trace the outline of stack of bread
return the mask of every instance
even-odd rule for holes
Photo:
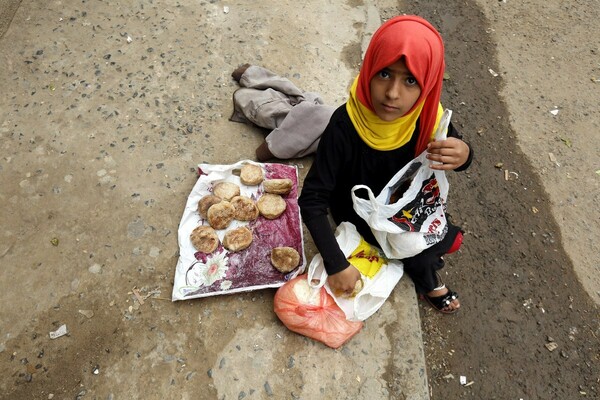
[[[287,204],[283,196],[289,194],[293,187],[293,181],[287,178],[279,179],[265,179],[263,171],[260,166],[252,164],[244,164],[240,170],[240,182],[247,186],[257,186],[262,184],[263,193],[257,201],[241,194],[240,186],[235,183],[226,181],[219,182],[213,185],[212,194],[205,195],[198,201],[198,213],[203,221],[207,221],[209,225],[202,225],[195,228],[190,235],[191,241],[196,250],[206,253],[213,253],[220,245],[219,236],[216,231],[225,230],[222,243],[229,252],[236,252],[246,249],[252,244],[253,236],[252,231],[246,226],[240,226],[232,229],[228,229],[234,220],[245,222],[255,221],[260,216],[269,220],[278,219],[286,210]],[[291,247],[276,247],[271,250],[271,264],[282,273],[290,272],[300,264],[300,256],[297,250]]]

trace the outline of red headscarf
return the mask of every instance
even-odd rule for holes
[[[370,80],[381,70],[404,57],[407,66],[417,81],[421,89],[421,94],[413,107],[407,114],[413,111],[418,105],[424,101],[424,105],[419,118],[419,129],[420,133],[417,143],[415,155],[425,150],[433,132],[436,121],[441,95],[443,76],[445,68],[444,57],[444,46],[441,36],[431,24],[422,18],[415,16],[397,16],[384,23],[374,34],[367,49],[359,75],[356,91],[357,98],[365,107],[374,112],[371,100],[370,89]]]

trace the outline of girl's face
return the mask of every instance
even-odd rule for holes
[[[414,105],[421,93],[421,89],[416,80],[407,67],[403,57],[401,59],[378,72],[371,80],[370,84],[371,100],[376,115],[383,120],[389,122],[398,119],[407,113]]]

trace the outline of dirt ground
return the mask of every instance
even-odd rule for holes
[[[457,112],[455,120],[461,123],[475,149],[476,161],[465,176],[454,175],[451,211],[469,234],[460,255],[448,257],[447,281],[460,292],[464,308],[460,314],[449,318],[435,314],[425,306],[421,308],[429,377],[433,399],[579,399],[600,397],[600,345],[598,265],[599,178],[597,174],[600,148],[591,138],[598,137],[600,89],[596,80],[600,74],[598,40],[588,40],[597,30],[598,2],[511,1],[468,2],[415,1],[402,8],[403,12],[421,14],[434,21],[445,38],[449,78],[445,84],[445,102]],[[465,376],[470,386],[459,385],[459,376]]]
[[[169,303],[177,253],[177,227],[185,199],[194,182],[193,165],[202,162],[232,163],[252,156],[261,132],[228,121],[235,84],[228,76],[232,68],[244,62],[263,64],[296,80],[304,88],[320,92],[331,105],[341,103],[360,60],[361,35],[368,31],[369,6],[375,6],[383,19],[402,13],[416,13],[432,21],[445,38],[448,76],[443,101],[475,152],[475,161],[467,172],[451,175],[450,214],[467,232],[464,248],[449,258],[443,277],[459,293],[464,308],[455,316],[443,316],[419,305],[431,399],[600,399],[600,278],[597,256],[600,252],[600,191],[598,130],[600,122],[599,1],[348,1],[324,6],[320,3],[223,1],[37,2],[24,0],[0,45],[2,59],[0,117],[2,227],[0,300],[7,305],[0,310],[0,399],[76,399],[163,398],[324,398],[405,399],[392,389],[403,373],[385,364],[394,350],[391,330],[403,330],[392,311],[397,295],[347,348],[328,354],[334,375],[321,385],[309,384],[324,378],[317,368],[324,348],[285,332],[271,312],[273,291],[269,290],[195,302]],[[48,332],[66,323],[72,333],[63,340],[48,340]],[[295,160],[303,176],[311,159]],[[241,391],[229,377],[253,384]],[[352,370],[362,363],[372,370]],[[142,305],[132,289],[147,300]],[[284,35],[290,29],[299,40]]]

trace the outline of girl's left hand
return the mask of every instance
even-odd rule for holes
[[[432,161],[436,161],[438,163],[431,163],[430,168],[438,170],[453,170],[463,165],[467,160],[469,156],[469,148],[467,144],[461,140],[453,137],[450,137],[445,140],[430,142],[427,148],[428,153],[427,158]]]

